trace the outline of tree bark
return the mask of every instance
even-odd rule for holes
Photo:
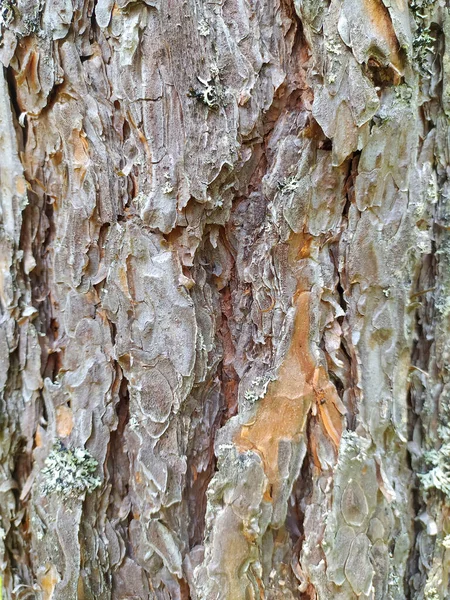
[[[450,12],[443,0],[241,0],[1,0],[0,79],[0,566],[5,599],[79,600],[424,599],[449,599],[450,539],[450,79]]]

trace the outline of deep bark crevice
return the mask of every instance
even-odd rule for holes
[[[127,478],[128,470],[123,468],[128,459],[126,450],[127,444],[124,434],[125,430],[130,418],[130,411],[129,409],[130,399],[128,387],[128,382],[120,366],[116,362],[116,378],[120,379],[120,383],[118,393],[118,401],[115,409],[117,417],[117,424],[115,429],[111,431],[108,446],[108,454],[105,462],[108,475],[108,482],[112,487],[111,497],[107,512],[108,516],[114,523],[118,521],[118,515],[117,510],[120,506],[121,501],[128,495],[129,487],[129,482]]]
[[[10,102],[14,118],[14,123],[16,131],[19,148],[21,150],[26,147],[28,128],[27,119],[23,120],[23,125],[20,125],[20,117],[22,112],[19,105],[17,93],[15,76],[12,67],[8,67],[5,71],[9,97]],[[22,135],[18,135],[21,130]]]
[[[418,303],[415,313],[415,335],[411,354],[410,383],[408,393],[408,438],[412,448],[408,453],[408,464],[414,479],[411,489],[411,501],[413,509],[412,519],[414,536],[412,540],[404,583],[406,598],[410,600],[414,600],[418,592],[412,581],[413,577],[420,573],[420,552],[418,546],[418,537],[425,527],[418,519],[419,514],[426,509],[426,506],[417,476],[417,467],[422,458],[417,453],[418,449],[416,445],[423,435],[423,427],[421,415],[425,399],[426,390],[419,378],[421,374],[428,377],[434,341],[434,336],[430,338],[433,327],[435,308],[435,298],[430,293],[436,289],[437,281],[436,246],[433,241],[433,254],[425,255],[411,297],[411,303]]]

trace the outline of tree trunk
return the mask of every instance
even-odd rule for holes
[[[449,599],[450,516],[450,13],[442,0],[203,0],[1,0],[0,181],[0,561],[4,599],[62,600],[425,599]]]

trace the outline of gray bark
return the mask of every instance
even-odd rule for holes
[[[393,599],[449,599],[450,537],[450,188],[450,13],[444,0],[119,0],[0,0],[0,87],[0,568],[5,599],[108,600]]]

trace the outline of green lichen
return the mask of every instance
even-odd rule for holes
[[[351,462],[364,463],[369,457],[369,450],[371,443],[369,440],[360,436],[356,432],[349,430],[344,430],[341,439],[341,444],[339,450],[339,461],[341,464]]]
[[[450,279],[447,275],[450,267],[450,239],[446,238],[441,240],[435,253],[438,258],[439,264],[439,271],[441,275],[441,285],[435,304],[437,313],[443,318],[447,318],[450,314]],[[441,224],[449,227],[450,220],[448,215],[442,214],[441,217]],[[450,433],[448,438],[444,439],[450,439]]]
[[[78,497],[82,495],[86,492],[91,492],[100,486],[101,480],[93,475],[98,467],[98,461],[86,450],[82,448],[66,449],[60,441],[57,441],[45,462],[45,466],[42,471],[42,475],[44,480],[43,487],[43,492],[49,494],[55,493],[65,496],[73,496]]]
[[[40,16],[39,12],[36,8],[33,14],[23,15],[22,20],[25,28],[24,35],[28,35],[40,33]]]
[[[397,104],[405,104],[408,106],[410,106],[413,95],[413,89],[406,84],[402,84],[404,85],[399,85],[394,88],[395,98]]]
[[[431,72],[429,64],[429,59],[434,52],[434,47],[436,39],[431,33],[430,27],[423,25],[418,28],[417,34],[413,42],[413,49],[416,62],[422,75],[427,77],[431,75]]]
[[[418,475],[424,490],[436,489],[440,491],[450,500],[450,443],[444,443],[439,450],[431,450],[424,453],[425,462],[432,468],[426,473]]]
[[[416,14],[433,5],[435,1],[436,0],[411,0],[410,2],[410,6],[414,13]]]
[[[413,42],[413,55],[415,62],[422,77],[429,78],[431,73],[430,63],[435,51],[435,47],[436,39],[433,35],[430,28],[431,12],[434,4],[434,0],[413,0],[410,5],[413,15],[417,25],[417,28]]]
[[[129,428],[133,431],[137,431],[139,427],[139,422],[135,415],[132,415],[129,420],[128,425]]]
[[[14,10],[15,4],[15,0],[0,0],[0,30],[7,27],[11,23],[14,18],[15,14]]]
[[[20,37],[25,37],[34,34],[36,34],[42,37],[44,35],[41,29],[40,24],[41,0],[37,0],[34,9],[26,13],[21,14],[18,9],[17,4],[17,0],[0,0],[0,39],[2,35],[2,31],[8,27],[14,20],[17,16],[17,21],[15,29],[15,33]]]
[[[438,591],[435,587],[431,587],[425,590],[424,599],[427,600],[441,600],[441,596]]]
[[[335,39],[331,38],[326,38],[325,41],[325,47],[328,52],[332,54],[339,55],[337,56],[342,55],[343,51],[342,49],[342,45],[339,40],[336,40],[337,36],[336,35]]]
[[[399,598],[402,596],[403,584],[402,578],[397,571],[394,565],[393,555],[390,552],[389,557],[391,565],[388,578],[388,596],[389,600]]]
[[[440,553],[434,556],[432,566],[428,573],[427,579],[424,588],[424,594],[423,596],[424,600],[440,600],[447,599],[448,595],[446,592],[447,585],[444,583],[447,578],[444,570],[445,568],[443,564],[442,557]]]

